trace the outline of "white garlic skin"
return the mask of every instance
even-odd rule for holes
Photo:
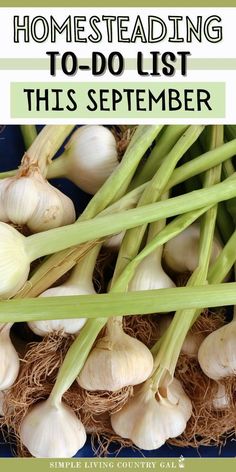
[[[171,288],[175,287],[175,284],[165,272],[157,259],[154,254],[150,254],[140,263],[135,272],[135,274],[129,284],[129,291],[133,291],[150,290],[166,288]]]
[[[174,378],[167,391],[167,396],[164,398],[153,391],[146,381],[143,386],[137,388],[133,397],[131,397],[122,409],[111,415],[111,423],[115,432],[122,437],[131,439],[136,446],[142,449],[149,450],[153,450],[159,448],[165,443],[167,439],[179,436],[185,429],[192,412],[192,407],[191,402],[185,393],[179,381]]]
[[[109,237],[111,238],[106,239],[103,245],[107,248],[112,250],[113,251],[118,251],[120,247],[124,237],[125,233],[124,231]]]
[[[4,207],[5,215],[2,215],[5,221],[11,222],[18,225],[27,225],[31,232],[34,233],[51,229],[68,224],[73,223],[76,217],[73,202],[50,184],[40,175],[40,173],[36,171],[28,176],[16,177],[6,179],[7,183],[4,188],[1,195],[1,200]],[[3,213],[0,209],[0,215]]]
[[[169,268],[170,268],[176,272],[184,272],[188,271],[193,272],[196,268],[198,264],[198,252],[200,236],[200,228],[197,224],[193,224],[180,233],[180,234],[173,238],[165,244],[163,254],[164,259]],[[222,247],[218,239],[215,236],[213,243],[213,247],[211,257],[211,264],[215,260],[221,251]]]
[[[230,323],[212,332],[205,338],[200,347],[198,353],[198,360],[202,370],[208,377],[214,380],[219,380],[236,374],[236,321],[231,321]]]
[[[0,324],[0,357],[1,361],[0,366],[0,390],[5,390],[12,386],[17,378],[19,371],[20,367],[20,363],[18,355],[11,341],[10,336],[10,327],[8,326],[2,327]]]
[[[117,166],[119,164],[116,141],[111,131],[103,126],[97,125],[86,125],[88,126],[83,126],[74,132],[66,147],[66,154],[64,161],[66,168],[64,175],[86,192],[90,194],[95,194]]]
[[[28,324],[32,331],[36,334],[40,336],[44,336],[54,331],[56,332],[61,331],[68,334],[72,334],[76,333],[83,327],[87,320],[86,318],[79,318],[77,319],[46,320],[29,322]],[[79,295],[87,295],[96,293],[92,283],[90,284],[86,283],[85,287],[73,285],[69,285],[66,281],[66,283],[60,286],[51,288],[42,293],[40,297],[68,296]]]
[[[0,278],[1,282],[0,289],[0,299],[3,298],[7,299],[15,295],[19,289],[23,286],[27,279],[30,268],[30,262],[25,249],[24,238],[16,229],[5,223],[0,222]]]
[[[136,339],[124,333],[121,327],[117,325],[112,334],[99,339],[89,355],[81,372],[77,380],[81,387],[90,391],[101,390],[116,391],[126,386],[139,384],[147,379],[151,374],[153,367],[153,356],[147,347],[142,343]]]
[[[82,448],[86,440],[86,434],[85,429],[82,423],[77,417],[71,408],[62,402],[57,406],[51,404],[49,399],[33,406],[23,419],[20,429],[20,439],[34,457],[39,458],[70,458],[74,456],[78,450]]]

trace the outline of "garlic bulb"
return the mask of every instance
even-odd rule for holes
[[[219,383],[217,391],[212,401],[212,402],[214,409],[221,410],[229,407],[230,405],[230,399],[226,392],[226,390],[224,384]]]
[[[116,391],[125,386],[139,384],[148,378],[152,371],[153,365],[153,359],[152,355],[146,346],[136,339],[124,333],[120,320],[112,319],[112,322],[108,322],[106,335],[98,340],[95,346],[90,353],[80,374],[77,380],[81,387],[91,391],[98,390],[103,390]]]
[[[162,446],[167,439],[177,437],[185,430],[186,424],[190,417],[192,412],[192,407],[191,402],[185,393],[179,381],[174,378],[163,395],[160,391],[156,392],[152,387],[151,381],[147,381],[143,385],[136,388],[134,396],[130,398],[123,408],[117,412],[111,415],[111,423],[115,432],[122,437],[131,439],[136,446],[146,450],[153,450]]]
[[[96,294],[93,283],[93,275],[95,263],[100,249],[100,245],[97,245],[84,257],[77,263],[66,282],[59,286],[50,288],[41,294],[40,297],[68,296]],[[44,320],[29,322],[28,324],[32,331],[37,335],[44,336],[54,331],[63,331],[64,333],[73,334],[78,332],[83,327],[86,322],[86,318],[79,318],[77,319]]]
[[[198,264],[198,249],[200,237],[200,228],[197,224],[193,224],[180,233],[180,234],[173,238],[165,244],[163,254],[164,259],[169,268],[177,272],[183,272],[188,271],[193,272],[196,268]],[[221,251],[222,247],[218,239],[215,236],[214,240],[211,258],[211,264],[215,260]]]
[[[112,250],[113,251],[118,251],[120,247],[124,237],[125,233],[124,231],[109,237],[111,238],[106,239],[103,245],[107,248]]]
[[[198,352],[198,361],[204,373],[213,380],[219,380],[226,377],[232,376],[236,374],[236,352],[235,348],[236,336],[236,319],[209,334],[204,340],[201,345]]]
[[[4,390],[12,386],[16,379],[19,373],[20,363],[18,355],[11,341],[10,336],[10,329],[13,323],[4,324],[0,325],[0,357],[1,361],[0,368],[0,390]]]
[[[157,250],[146,257],[139,265],[135,272],[134,276],[129,284],[129,291],[136,291],[158,289],[175,287],[174,283],[164,271],[161,265],[160,258],[160,252]]]
[[[20,439],[34,457],[41,458],[69,458],[74,456],[78,450],[82,448],[86,440],[86,433],[83,425],[71,408],[62,402],[56,405],[51,403],[49,399],[34,405],[24,418],[21,425],[20,432]]]
[[[26,225],[32,233],[34,233],[69,224],[75,222],[75,210],[72,201],[66,196],[47,182],[42,176],[38,170],[34,170],[27,176],[14,177],[3,180],[0,195],[0,212],[1,220],[5,222],[11,222],[18,225]]]
[[[60,177],[66,177],[87,193],[95,194],[119,163],[115,137],[113,135],[111,131],[103,126],[97,125],[89,125],[81,127],[75,131],[66,146],[66,151],[58,158],[54,160],[48,170],[47,178]]]
[[[25,238],[14,228],[4,223],[0,223],[0,258],[1,262],[0,271],[0,279],[1,283],[0,288],[0,296],[6,298],[10,297],[16,293],[22,286],[27,279],[30,267],[30,261],[27,255],[25,244]]]

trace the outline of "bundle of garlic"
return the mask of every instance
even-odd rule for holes
[[[75,222],[75,212],[73,202],[65,195],[46,181],[44,177],[50,160],[63,142],[73,127],[71,126],[46,126],[36,138],[23,157],[20,167],[15,176],[4,179],[0,181],[0,220],[22,226],[26,225],[30,232],[34,233],[52,228],[69,224]]]
[[[46,259],[35,272],[24,290],[16,297],[40,293],[47,288],[46,293],[36,299],[3,301],[0,316],[1,322],[19,320],[28,321],[38,334],[44,335],[49,330],[60,329],[78,334],[75,338],[68,336],[63,338],[70,338],[51,379],[44,389],[43,385],[33,401],[24,404],[20,428],[17,432],[30,453],[38,457],[60,456],[60,446],[64,457],[70,457],[82,447],[85,440],[83,398],[88,398],[87,388],[93,393],[95,417],[97,405],[101,404],[103,395],[109,395],[109,401],[119,394],[121,388],[126,389],[118,410],[114,408],[111,421],[116,433],[130,439],[141,448],[153,449],[183,433],[192,411],[191,399],[177,379],[176,365],[182,348],[187,341],[190,327],[199,315],[199,308],[227,304],[236,302],[234,290],[235,284],[228,284],[203,286],[212,279],[207,271],[211,260],[217,203],[236,196],[235,175],[218,184],[220,169],[214,168],[235,149],[235,144],[221,145],[221,150],[214,149],[175,169],[185,151],[198,139],[203,127],[191,126],[186,129],[169,153],[153,163],[151,182],[133,190],[133,198],[138,208],[128,209],[131,199],[129,194],[125,195],[143,154],[160,130],[155,126],[138,128],[121,162],[90,202],[77,223],[72,225],[25,238],[7,225],[1,223],[0,271],[1,295],[7,298],[21,289],[28,276],[30,262],[36,258],[55,253],[52,257]],[[173,288],[173,283],[164,272],[162,266],[162,246],[181,233],[201,216],[201,227],[199,245],[199,260],[186,288]],[[100,239],[126,230],[119,253],[110,293],[97,295],[92,284],[92,265],[90,255],[95,254],[100,244]],[[121,315],[143,313],[165,312],[176,311],[174,318],[150,353],[149,349],[141,342],[124,332]],[[205,188],[169,199],[166,190],[196,173],[200,173],[210,168],[204,180]],[[61,295],[57,292],[58,287],[49,288],[61,274],[72,267],[77,262],[76,266],[66,282],[60,287]],[[221,387],[215,396],[215,406],[223,403],[229,393]],[[188,347],[188,353],[195,357],[200,337]],[[71,387],[74,395],[78,394],[78,404],[67,390]],[[84,251],[84,258],[78,261],[78,250]],[[85,241],[87,249],[74,247]],[[210,270],[219,268],[218,258]],[[56,427],[50,430],[48,421],[53,421]],[[39,436],[46,428],[47,432],[42,440]],[[61,365],[55,382],[55,375],[59,365]],[[134,385],[134,397],[129,396]],[[154,422],[148,420],[153,414]],[[103,421],[99,417],[100,429]],[[153,370],[153,354],[155,361]],[[45,377],[48,371],[45,367]],[[74,441],[75,430],[77,437]]]

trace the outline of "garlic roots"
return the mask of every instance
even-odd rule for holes
[[[86,433],[83,425],[71,408],[62,402],[53,405],[49,399],[33,406],[23,419],[20,430],[20,437],[23,443],[34,457],[39,458],[70,458],[74,456],[78,450],[82,448],[86,440]]]
[[[9,323],[4,325],[0,325],[0,357],[1,361],[0,368],[0,390],[5,390],[12,386],[16,379],[19,373],[20,363],[18,355],[11,341],[10,336],[10,330],[13,323]]]
[[[192,407],[191,402],[185,393],[179,381],[174,378],[164,394],[160,390],[156,392],[152,387],[152,382],[149,380],[142,385],[137,387],[135,390],[134,396],[130,398],[123,408],[111,416],[111,423],[113,428],[116,433],[124,438],[128,438],[132,440],[134,444],[142,449],[149,450],[153,450],[159,448],[165,443],[167,439],[177,437],[184,431],[186,424],[192,413]]]
[[[116,391],[126,386],[132,385],[136,385],[146,380],[152,372],[153,364],[153,359],[152,355],[146,346],[136,339],[124,333],[121,325],[120,320],[113,319],[111,324],[108,323],[106,335],[99,339],[90,353],[80,374],[77,380],[81,387],[91,391],[98,390],[103,390]]]

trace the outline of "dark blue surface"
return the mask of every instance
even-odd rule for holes
[[[200,447],[199,449],[189,448],[179,448],[166,445],[155,451],[139,451],[128,448],[123,448],[121,452],[117,454],[117,445],[111,445],[109,457],[168,457],[179,457],[181,454],[186,457],[219,457],[236,457],[236,440],[227,441],[227,445],[221,449],[213,447]],[[19,127],[17,126],[5,126],[0,128],[0,172],[16,168],[19,164],[24,151],[24,147]],[[82,192],[74,185],[63,179],[59,179],[52,182],[59,188],[63,188],[63,190],[74,202],[78,213],[82,211],[87,202],[89,197]],[[89,438],[86,444],[82,450],[75,457],[94,457]],[[12,452],[10,446],[2,441],[0,443],[0,457],[12,457]]]

